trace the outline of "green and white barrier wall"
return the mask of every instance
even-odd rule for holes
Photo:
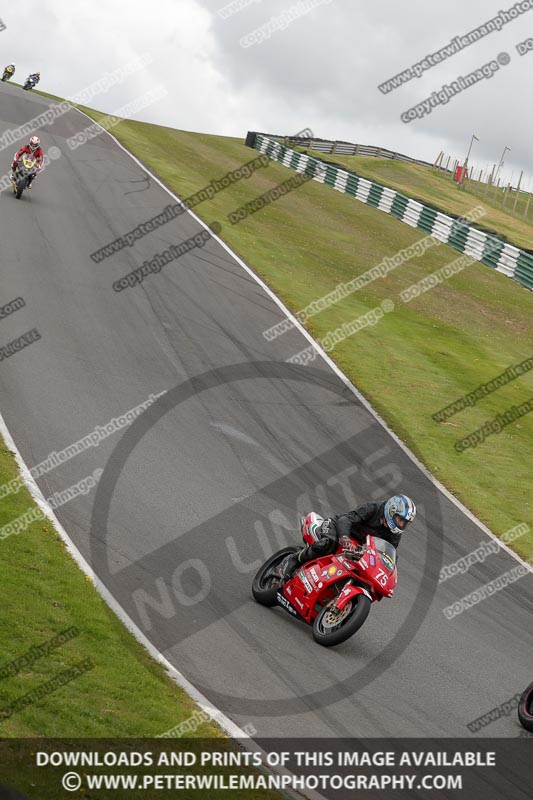
[[[429,234],[459,251],[514,279],[529,289],[533,291],[533,253],[520,249],[474,227],[462,218],[448,215],[385,186],[291,149],[280,142],[263,134],[248,132],[246,144],[296,172],[308,175],[315,180],[393,216],[411,226]]]

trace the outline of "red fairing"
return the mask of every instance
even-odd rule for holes
[[[25,145],[19,149],[14,158],[14,162],[18,161],[24,152],[25,153],[34,156],[37,160],[37,165],[39,169],[42,167],[44,154],[42,148],[39,147],[33,151],[31,151],[29,145]]]
[[[301,567],[290,581],[285,584],[281,592],[284,598],[283,606],[309,624],[313,622],[323,605],[333,600],[339,611],[353,598],[359,594],[364,594],[373,602],[393,595],[397,580],[397,570],[393,560],[385,553],[378,551],[374,537],[369,535],[367,539],[367,549],[363,557],[356,561],[343,554],[350,540],[346,541],[340,540],[337,552],[309,562]],[[303,539],[310,544],[315,540],[312,536],[312,526],[316,524],[317,515],[309,514],[302,525]],[[286,602],[293,608],[287,608]]]

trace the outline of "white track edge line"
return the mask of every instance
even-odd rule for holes
[[[165,669],[169,675],[199,706],[213,720],[232,738],[249,738],[249,735],[240,728],[214,706],[209,701],[201,692],[160,653],[133,621],[98,577],[59,521],[31,474],[8,429],[2,414],[0,412],[0,432],[4,439],[8,448],[14,455],[26,486],[35,502],[54,526],[63,541],[67,550],[82,571],[92,582],[101,597],[131,633]]]
[[[208,700],[192,683],[167,660],[147,638],[100,580],[61,524],[31,474],[8,429],[0,412],[0,433],[9,449],[14,455],[25,484],[34,500],[58,532],[68,552],[84,574],[90,579],[99,595],[127,629],[158,663],[164,667],[168,675],[190,698],[196,702],[203,712],[233,739],[246,740],[250,742],[246,749],[264,754],[266,751],[255,743],[251,736],[243,730]],[[292,789],[278,789],[280,794],[292,800],[301,800],[305,798],[320,800],[326,800],[323,796],[311,789],[306,796]],[[263,766],[263,770],[270,771],[280,774],[292,773],[283,768],[271,768]]]
[[[57,518],[32,477],[0,413],[0,430],[9,448],[14,454],[24,480],[32,496],[43,512],[55,525],[68,551],[85,574],[90,577],[97,591],[125,626],[159,663],[163,665],[173,680],[227,733],[234,738],[251,738],[217,708],[180,672],[166,658],[148,639],[96,575]],[[427,478],[464,514],[486,534],[499,543],[501,548],[533,573],[533,568],[503,542],[445,487],[429,471],[389,427],[373,407],[311,336],[292,313],[257,274],[221,239],[211,231],[206,223],[190,210],[185,210],[206,229],[211,235],[260,286],[291,321],[336,374]],[[115,137],[104,128],[99,126],[115,143],[122,150],[165,191],[181,205],[182,200],[175,194]],[[74,106],[72,108],[95,123],[89,115]]]
[[[200,707],[203,711],[231,737],[241,739],[251,738],[247,734],[217,708],[180,672],[170,662],[148,639],[96,575],[57,518],[33,478],[9,431],[0,412],[0,431],[9,449],[13,452],[26,486],[36,503],[55,526],[67,550],[81,569],[92,581],[98,593],[129,631],[166,670],[169,675]],[[499,543],[501,548],[532,572],[532,567],[502,541],[445,487],[429,471],[389,427],[379,414],[305,329],[292,313],[257,274],[221,239],[211,231],[206,223],[187,208],[187,213],[200,223],[211,235],[258,284],[291,321],[335,373],[427,478],[464,514],[482,531]],[[102,129],[121,149],[165,191],[181,205],[181,199],[174,193],[136,157],[100,124]],[[93,119],[76,107],[71,107],[94,123]]]
[[[238,256],[231,249],[224,241],[211,231],[207,224],[190,209],[185,210],[189,214],[211,233],[211,238],[215,239],[232,257],[263,289],[293,323],[296,328],[300,331],[335,373],[355,395],[361,403],[374,417],[419,469],[439,490],[443,494],[482,531],[491,538],[499,543],[500,547],[533,573],[533,567],[508,546],[482,522],[438,480],[407,446],[388,425],[368,401],[344,374],[336,364],[317,343],[303,326],[263,280]],[[174,199],[181,204],[183,201],[175,194],[115,137],[104,128],[99,126],[126,153],[159,185]],[[93,122],[96,122],[81,110],[75,109]],[[272,163],[282,165],[272,159]]]

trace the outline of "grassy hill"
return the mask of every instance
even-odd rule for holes
[[[474,180],[467,181],[465,189],[459,189],[449,174],[433,170],[428,167],[382,158],[355,156],[330,155],[306,149],[305,152],[316,158],[335,163],[366,178],[385,184],[414,198],[428,203],[444,211],[460,215],[479,202],[486,208],[487,216],[476,226],[488,230],[515,245],[533,251],[533,201],[528,203],[528,195],[520,192],[516,201],[515,216],[511,213],[515,204],[516,192],[512,191],[506,194],[502,188],[492,187]]]
[[[525,415],[479,445],[459,453],[454,444],[514,405],[521,404],[533,395],[533,370],[441,423],[431,418],[434,413],[533,354],[533,330],[531,320],[531,293],[514,281],[477,262],[406,305],[398,298],[402,290],[458,258],[458,251],[440,244],[310,319],[305,325],[317,340],[389,299],[396,303],[394,312],[337,345],[330,355],[416,455],[468,507],[498,535],[528,520],[530,472],[533,461],[533,415]],[[275,162],[235,184],[194,208],[208,224],[217,219],[223,223],[221,237],[259,274],[294,312],[422,238],[422,233],[373,208],[311,181],[234,226],[228,223],[227,214],[295,174]],[[122,121],[110,131],[183,198],[253,158],[253,152],[238,139],[184,131],[133,121]],[[420,188],[419,166],[391,164],[405,175],[401,188],[408,192],[406,173],[413,169],[413,191]],[[512,545],[525,558],[533,556],[533,530]],[[447,204],[442,196],[443,210],[462,212],[480,204],[480,198],[458,198],[462,206]],[[86,108],[86,112],[96,120],[105,116]]]
[[[533,431],[533,415],[525,415],[477,446],[458,452],[454,445],[489,420],[533,396],[533,371],[522,375],[473,405],[438,423],[432,415],[532,354],[531,294],[519,284],[477,262],[407,304],[399,296],[404,289],[458,258],[458,252],[439,244],[308,320],[307,329],[318,339],[389,300],[395,307],[374,326],[366,327],[337,345],[330,355],[428,469],[498,535],[529,519]],[[93,587],[88,584],[47,525],[35,522],[25,534],[5,540],[0,549],[6,600],[2,622],[2,662],[74,624],[84,632],[19,678],[7,678],[2,687],[7,702],[21,695],[24,687],[36,687],[63,665],[90,656],[98,665],[73,684],[74,692],[57,692],[0,724],[3,736],[54,735],[157,735],[191,714],[192,704],[149,658],[138,657],[140,649],[118,622],[112,625]],[[295,174],[273,162],[194,208],[206,222],[221,221],[223,238],[261,276],[294,312],[424,237],[422,233],[373,208],[312,181],[286,195],[234,226],[227,215]],[[122,121],[110,131],[180,196],[187,197],[255,156],[240,139],[195,133],[133,121]],[[426,181],[418,166],[374,162],[356,169],[412,195],[435,194],[443,210],[463,212],[479,203],[481,199],[460,194],[438,174]],[[0,526],[24,511],[30,498],[20,493],[0,509]],[[0,458],[0,482],[11,479],[17,469],[5,449]],[[525,558],[533,556],[533,531],[511,545]],[[214,728],[207,724],[197,732],[212,736]],[[96,120],[106,115],[85,109]]]

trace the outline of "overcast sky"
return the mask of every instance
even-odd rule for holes
[[[15,62],[19,81],[31,71],[41,70],[41,89],[68,98],[145,52],[152,58],[151,64],[91,101],[93,107],[113,113],[156,86],[164,86],[168,95],[130,117],[178,128],[244,137],[247,130],[289,134],[310,126],[316,136],[381,146],[432,162],[440,151],[463,160],[473,134],[478,135],[469,162],[478,169],[498,161],[506,144],[509,148],[502,175],[515,181],[521,169],[525,171],[525,187],[533,189],[532,110],[533,50],[519,56],[515,46],[533,35],[533,9],[525,11],[502,27],[386,95],[377,86],[432,53],[514,5],[504,0],[448,0],[444,4],[422,0],[234,0],[244,6],[228,17],[226,0],[155,0],[151,3],[119,0],[81,4],[64,0],[26,0],[22,3],[4,3],[0,16],[6,28],[0,34],[3,63]],[[510,55],[510,63],[501,65],[492,77],[464,90],[420,119],[405,124],[399,116],[444,86],[494,60],[502,53]],[[266,37],[261,43],[250,43],[250,34],[260,27]],[[291,8],[294,19],[281,30]]]

